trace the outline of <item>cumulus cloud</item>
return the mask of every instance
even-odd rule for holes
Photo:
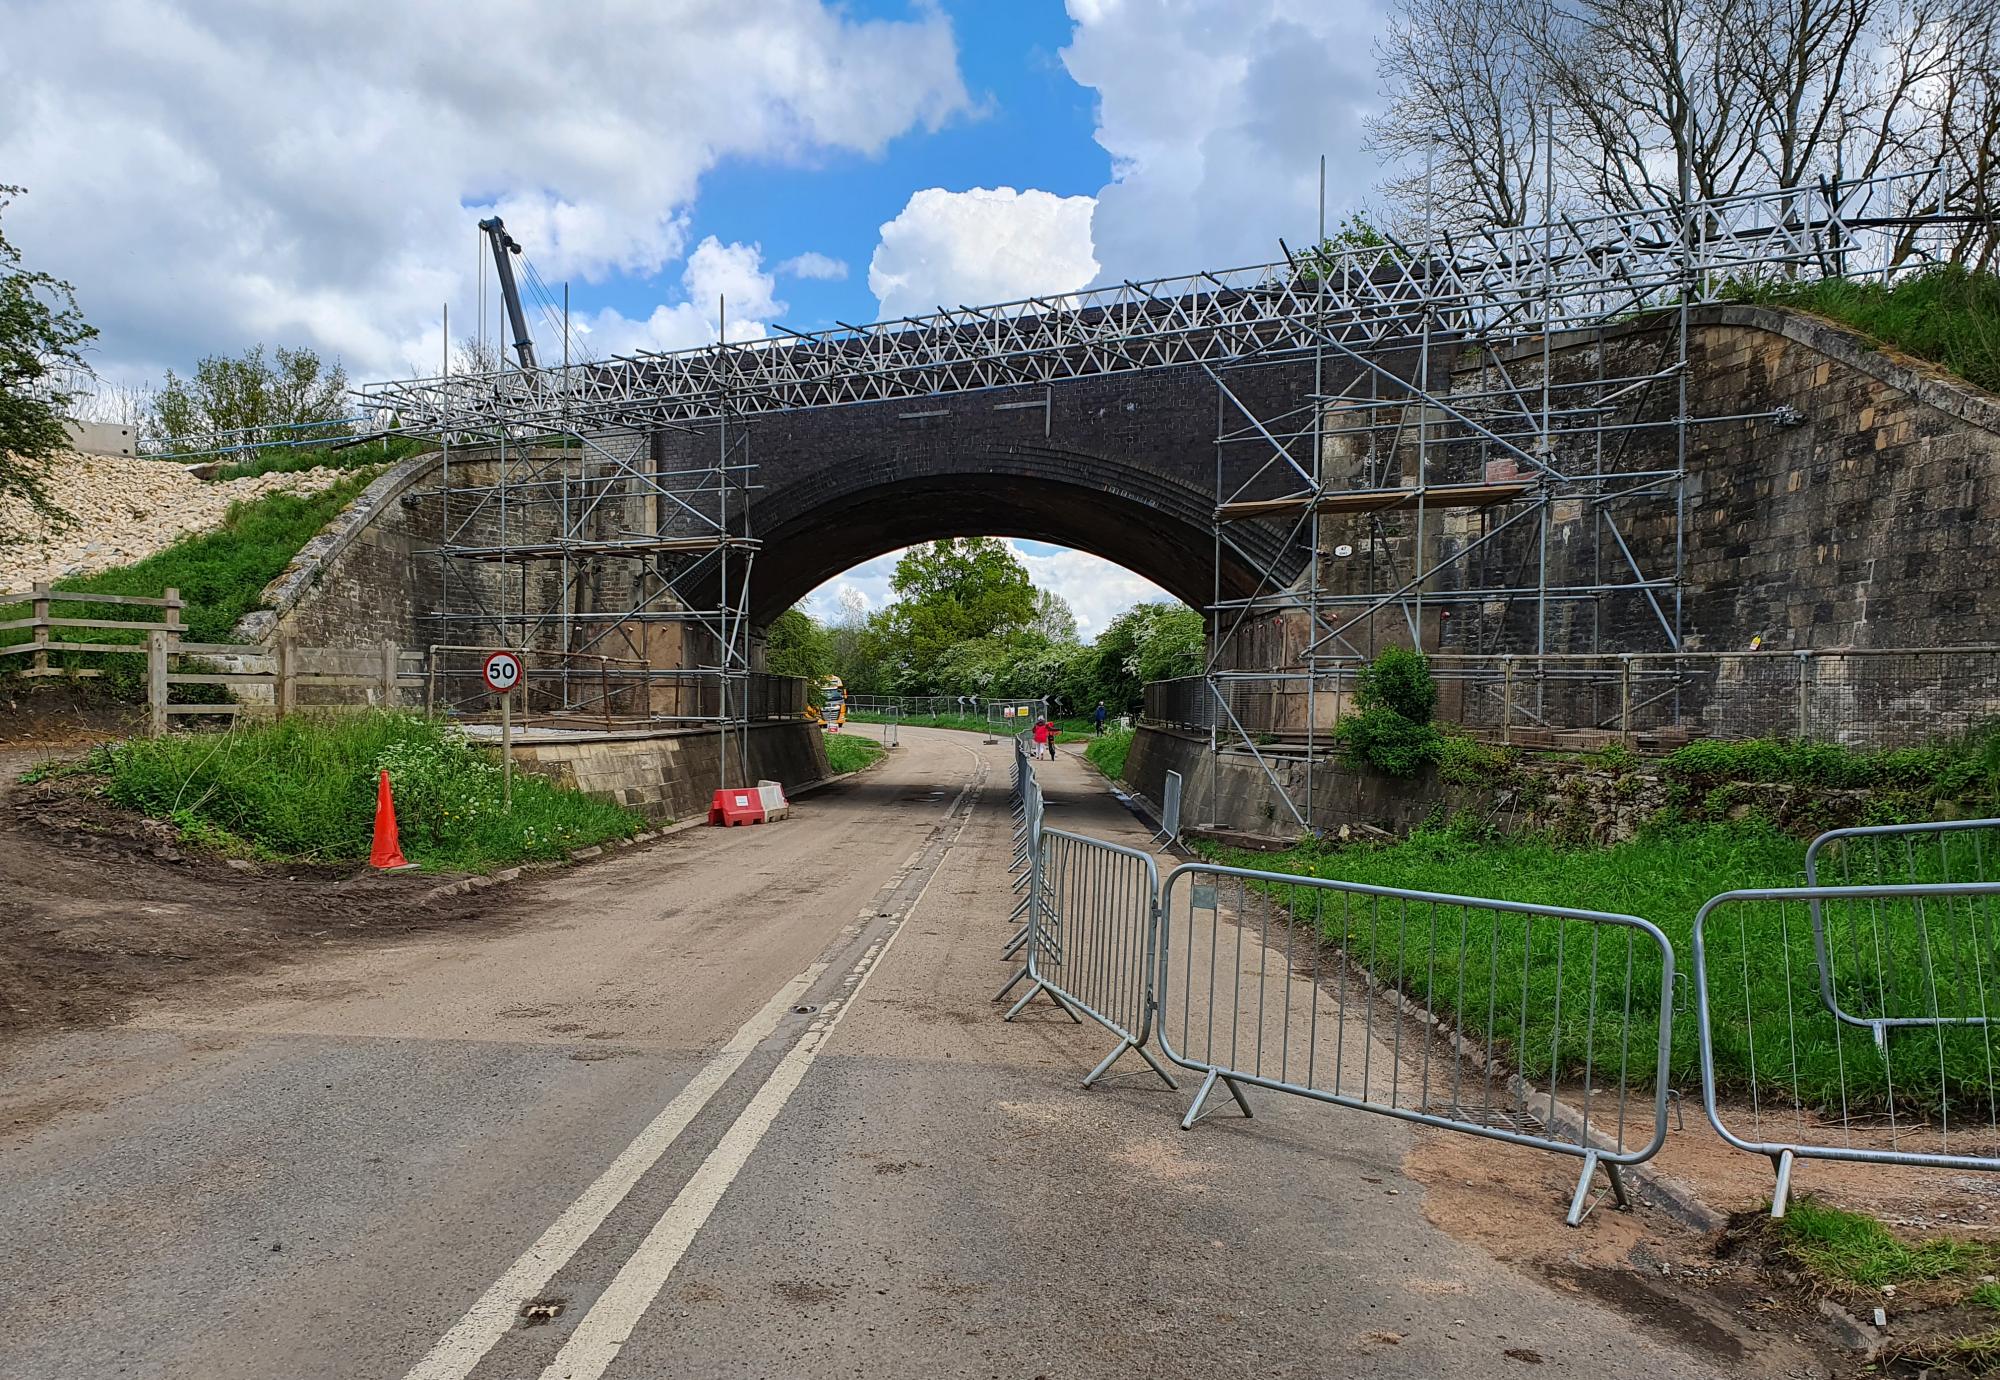
[[[125,376],[263,340],[311,345],[343,357],[356,377],[435,367],[439,303],[468,301],[477,265],[473,222],[497,210],[548,278],[655,274],[680,259],[700,177],[725,158],[810,159],[832,149],[874,155],[907,129],[936,126],[967,107],[949,20],[926,6],[908,21],[859,20],[831,0],[632,6],[612,0],[384,5],[348,0],[282,7],[237,0],[11,0],[0,58],[0,168],[31,191],[8,212],[8,232],[35,264],[75,281],[109,372]]]
[[[1113,158],[1113,180],[1099,192],[1092,230],[1094,251],[1109,277],[1142,277],[1270,261],[1279,257],[1277,239],[1309,243],[1316,226],[1319,155],[1327,155],[1329,217],[1361,207],[1378,175],[1376,160],[1364,148],[1364,119],[1379,103],[1371,49],[1388,16],[1385,0],[1235,0],[1225,5],[1184,0],[1067,0],[1074,36],[1060,56],[1073,79],[1098,93],[1097,141]]]
[[[732,342],[765,339],[769,334],[768,323],[783,315],[787,305],[774,296],[775,278],[762,268],[760,247],[736,242],[726,245],[709,235],[689,255],[681,279],[686,301],[658,306],[648,317],[635,320],[609,308],[583,320],[581,333],[592,355],[601,358],[643,350],[672,351],[716,342],[726,321],[727,337]]]
[[[1002,187],[955,192],[933,187],[915,192],[897,217],[884,225],[870,264],[868,281],[884,317],[924,314],[943,306],[997,302],[1072,292],[1086,285],[1099,271],[1092,249],[1092,198]]]
[[[844,260],[813,251],[808,251],[781,262],[777,267],[778,273],[801,279],[831,281],[844,281],[849,275],[849,266]]]

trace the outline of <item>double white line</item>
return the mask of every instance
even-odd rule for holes
[[[596,1380],[609,1367],[727,1190],[800,1085],[805,1074],[923,898],[929,877],[885,937],[870,946],[844,977],[845,993],[829,1002],[769,1076],[542,1373],[542,1380]],[[797,975],[742,1027],[599,1177],[481,1297],[464,1316],[407,1375],[405,1380],[464,1380],[516,1322],[519,1305],[539,1294],[603,1222],[829,967],[822,958]],[[927,841],[883,889],[893,894],[923,858]],[[980,778],[976,776],[961,791],[946,814],[951,821]],[[872,905],[861,917],[874,918]]]

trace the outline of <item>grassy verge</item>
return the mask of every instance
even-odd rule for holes
[[[837,775],[861,769],[882,756],[886,749],[873,741],[857,735],[839,734],[829,732],[822,735],[831,769]]]
[[[169,587],[179,589],[185,605],[186,641],[226,642],[239,619],[261,606],[262,590],[285,569],[294,556],[359,494],[376,475],[375,468],[359,470],[326,489],[306,496],[278,493],[232,507],[220,528],[188,537],[135,564],[57,582],[60,590],[123,596],[158,597]],[[101,666],[107,688],[121,699],[143,699],[145,687],[144,659],[130,654],[56,653],[51,658],[53,664]],[[64,602],[53,609],[63,617],[142,622],[137,615],[158,612],[117,605]],[[65,629],[54,635],[70,641],[144,646],[143,632],[95,629]],[[29,605],[0,607],[0,622],[32,615]],[[0,634],[0,645],[29,640],[25,629]]]
[[[1133,729],[1113,729],[1100,736],[1093,735],[1084,751],[1085,757],[1111,780],[1121,780],[1135,734]]]
[[[1967,271],[1957,266],[1944,266],[1885,287],[1878,282],[1829,279],[1800,284],[1774,283],[1754,285],[1745,291],[1748,299],[1799,308],[1834,320],[1914,356],[1945,366],[1987,391],[2000,392],[2000,275]]]
[[[378,769],[389,770],[403,851],[410,860],[430,868],[482,870],[521,862],[559,860],[573,849],[632,835],[645,827],[640,815],[529,774],[515,773],[511,811],[502,809],[501,769],[491,755],[454,730],[417,716],[370,712],[335,716],[302,715],[221,733],[133,740],[101,751],[90,764],[107,776],[106,793],[118,803],[173,823],[194,842],[258,856],[340,862],[365,859],[371,844]]]
[[[1872,1217],[1836,1209],[1807,1196],[1794,1200],[1774,1228],[1782,1249],[1801,1267],[1823,1282],[1876,1290],[1951,1279],[1964,1285],[1962,1292],[1978,1303],[2000,1303],[2000,1289],[1980,1282],[1980,1276],[1993,1274],[2000,1252],[1991,1243],[1943,1238],[1906,1242]]]
[[[1496,1043],[1529,1078],[1575,1077],[1593,1055],[1602,1070],[1607,1052],[1630,1044],[1643,1067],[1647,1027],[1658,1019],[1660,971],[1656,948],[1590,925],[1498,918],[1492,912],[1400,905],[1311,889],[1273,886],[1270,893],[1383,979],[1458,1017],[1462,1028],[1494,1033]],[[1538,836],[1501,836],[1462,822],[1418,831],[1397,845],[1337,849],[1314,845],[1275,855],[1207,847],[1209,857],[1235,865],[1379,886],[1605,911],[1647,918],[1669,938],[1681,969],[1691,967],[1693,921],[1704,902],[1723,889],[1796,885],[1802,880],[1804,843],[1755,818],[1736,822],[1660,826],[1613,848],[1564,847]],[[1985,1113],[1990,1070],[1982,1030],[1962,1027],[1925,1040],[1893,1041],[1885,1064],[1867,1032],[1824,1019],[1810,989],[1815,962],[1810,925],[1802,907],[1738,902],[1739,909],[1718,911],[1708,930],[1718,1080],[1725,1094],[1795,1085],[1807,1106],[1847,1106],[1852,1113],[1896,1104],[1935,1111],[1942,1096]],[[1675,1023],[1669,1073],[1675,1086],[1692,1087],[1699,1079],[1698,1023],[1686,1018]],[[1859,988],[1837,943],[1834,960],[1843,992]]]

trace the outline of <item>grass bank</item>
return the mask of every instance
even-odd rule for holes
[[[1133,729],[1109,729],[1102,735],[1092,735],[1083,755],[1112,781],[1121,780],[1135,734]]]
[[[822,735],[832,773],[837,775],[861,769],[881,757],[886,750],[879,744],[861,736],[828,732]]]
[[[1492,912],[1380,902],[1307,888],[1272,886],[1270,892],[1378,976],[1484,1033],[1495,1020],[1496,1043],[1529,1078],[1572,1077],[1626,1039],[1646,1062],[1644,1027],[1658,1020],[1660,971],[1656,948],[1645,942],[1632,944],[1595,926],[1496,918]],[[1628,914],[1650,920],[1670,939],[1681,971],[1691,969],[1693,921],[1704,902],[1724,889],[1797,885],[1803,880],[1804,843],[1762,819],[1659,825],[1615,847],[1563,846],[1537,835],[1505,836],[1466,822],[1418,830],[1403,842],[1377,847],[1304,846],[1276,855],[1202,846],[1207,857],[1234,865],[1378,886]],[[1809,1106],[1846,1106],[1856,1112],[1888,1105],[1936,1110],[1941,1094],[1960,1106],[1986,1107],[1991,1076],[1983,1030],[1961,1027],[1924,1040],[1892,1041],[1887,1063],[1875,1051],[1869,1033],[1822,1019],[1809,987],[1815,963],[1810,925],[1801,907],[1747,902],[1709,922],[1711,993],[1715,996],[1717,1077],[1725,1094],[1769,1090],[1793,1080]],[[1669,1078],[1684,1090],[1699,1085],[1698,1023],[1684,1014],[1674,1027]],[[1832,957],[1842,992],[1864,986],[1843,952]],[[1945,1010],[1956,999],[1940,989]]]
[[[362,861],[370,850],[379,769],[390,771],[403,853],[427,868],[482,870],[523,862],[561,860],[570,850],[632,835],[645,827],[640,815],[532,775],[515,773],[511,811],[502,809],[501,769],[492,755],[451,728],[417,716],[369,712],[334,716],[301,715],[226,732],[134,740],[98,751],[88,765],[106,777],[106,794],[122,805],[173,823],[192,841],[251,856],[336,862]]]
[[[1875,341],[1946,367],[1987,391],[2000,392],[2000,276],[1946,265],[1886,286],[1877,281],[1831,279],[1795,284],[1777,282],[1753,285],[1743,294],[1750,300],[1798,308],[1850,326]]]
[[[177,588],[186,604],[183,614],[188,642],[227,642],[241,617],[263,606],[262,591],[321,530],[364,490],[379,471],[373,466],[346,476],[325,490],[305,495],[278,493],[232,506],[221,527],[187,537],[132,565],[56,582],[57,590],[120,596],[160,597],[167,588]],[[54,653],[52,664],[102,667],[107,688],[121,699],[144,699],[145,659],[130,654]],[[65,602],[52,609],[62,617],[125,621],[150,611],[116,605]],[[64,629],[61,640],[144,646],[143,632],[98,629]],[[28,604],[0,608],[0,622],[32,616]],[[30,639],[27,630],[0,633],[0,646]]]

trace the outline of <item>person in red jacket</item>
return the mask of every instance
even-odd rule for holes
[[[1045,719],[1038,719],[1033,728],[1033,735],[1038,754],[1053,760],[1053,726]]]

